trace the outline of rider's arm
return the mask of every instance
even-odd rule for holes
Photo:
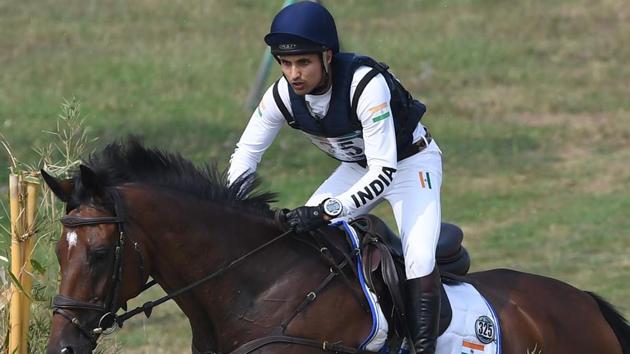
[[[272,87],[270,87],[264,95],[260,103],[252,115],[249,122],[236,146],[235,152],[231,155],[230,164],[228,171],[228,182],[231,184],[241,175],[255,172],[258,164],[267,148],[271,145],[285,121],[283,116],[276,105],[273,96]],[[286,91],[286,81],[281,80],[279,87],[281,92]],[[281,90],[283,82],[285,86],[285,90]]]
[[[390,185],[397,167],[397,155],[395,131],[392,111],[389,104],[391,96],[385,79],[379,73],[368,84],[359,99],[357,109],[357,114],[363,129],[363,136],[368,169],[364,176],[346,191],[337,197],[344,206],[344,215],[351,214],[360,207],[371,204],[378,199],[376,195],[381,195]],[[353,87],[351,91],[351,98],[354,93],[354,89],[362,77],[368,72],[370,68],[362,67],[356,71],[353,80]],[[374,194],[374,198],[366,198],[365,194]]]

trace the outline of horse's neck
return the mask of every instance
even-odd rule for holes
[[[244,212],[222,206],[217,203],[200,202],[194,198],[170,198],[167,194],[162,201],[150,201],[152,205],[150,220],[144,221],[151,224],[151,231],[147,232],[151,249],[154,276],[168,289],[174,289],[201,278],[205,275],[217,270],[246,252],[262,244],[276,231],[269,221],[259,217],[247,216]],[[157,204],[168,205],[162,208]]]
[[[155,193],[144,200],[150,211],[133,215],[133,208],[129,208],[131,216],[143,220],[146,237],[146,246],[150,255],[151,275],[167,292],[171,293],[209,275],[281,233],[269,221],[262,218],[249,216],[242,212],[212,203],[201,203],[192,198],[174,198],[168,195],[159,196]],[[254,299],[273,286],[274,277],[265,278],[257,275],[263,269],[274,273],[286,271],[285,260],[290,261],[295,258],[288,257],[287,245],[275,244],[244,260],[238,266],[174,299],[190,320],[194,332],[203,333],[207,338],[202,339],[202,343],[196,343],[200,348],[215,344],[218,339],[210,339],[217,334],[212,324],[221,324],[221,336],[225,333],[234,336],[239,326],[230,325],[230,320],[234,320],[234,312],[249,306],[249,299]],[[273,266],[267,263],[273,258]],[[243,275],[252,277],[244,280]]]

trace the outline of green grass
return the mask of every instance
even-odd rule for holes
[[[509,2],[492,0],[390,1],[326,2],[337,19],[343,49],[373,56],[388,63],[404,84],[430,107],[425,122],[444,151],[443,218],[463,226],[475,269],[507,267],[558,277],[578,287],[597,291],[629,315],[630,311],[629,244],[630,182],[630,99],[630,46],[630,11],[624,0],[517,1]],[[163,0],[121,1],[7,1],[0,4],[0,129],[23,161],[36,161],[31,147],[44,145],[49,137],[41,130],[52,130],[63,98],[78,97],[90,136],[100,137],[94,148],[130,133],[141,134],[148,144],[178,151],[198,163],[214,160],[224,167],[251,113],[242,107],[264,49],[262,38],[281,2],[245,0],[172,2]],[[299,134],[286,127],[264,158],[259,170],[267,188],[281,192],[279,206],[292,207],[301,204],[337,165],[314,148]],[[188,347],[187,323],[172,305],[156,309],[153,319],[129,323],[112,342],[129,353],[175,352]],[[0,153],[0,191],[6,195],[8,159]],[[386,207],[379,207],[376,212],[393,222]],[[0,247],[8,247],[7,236],[0,237]],[[280,71],[275,66],[269,83]]]

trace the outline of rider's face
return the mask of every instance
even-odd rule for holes
[[[312,54],[284,55],[278,57],[282,72],[297,95],[304,95],[309,93],[324,83],[325,76],[321,61],[321,55],[317,53]],[[331,56],[327,53],[326,58],[329,63]]]

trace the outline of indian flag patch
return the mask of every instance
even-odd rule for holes
[[[430,176],[429,172],[420,171],[419,173],[419,177],[420,183],[422,188],[425,188],[432,189]]]
[[[256,110],[257,113],[259,117],[262,117],[262,111],[266,110],[265,109],[265,106],[263,102],[261,101],[259,105]]]
[[[380,104],[369,109],[371,113],[372,121],[375,123],[379,121],[383,120],[387,118],[391,115],[389,109],[388,111],[388,107],[387,102],[385,102]]]
[[[480,354],[484,353],[484,345],[464,340],[463,341],[462,343],[461,354]]]

